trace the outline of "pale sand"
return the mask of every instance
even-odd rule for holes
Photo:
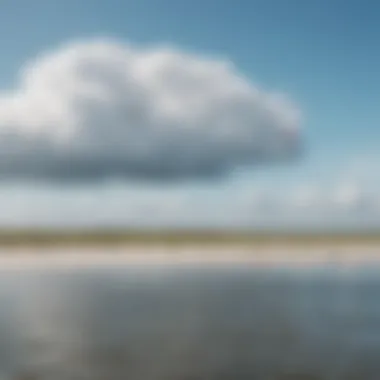
[[[72,267],[83,266],[108,266],[137,264],[141,265],[167,265],[188,264],[203,265],[207,264],[218,265],[245,264],[244,265],[268,267],[296,266],[331,266],[348,267],[362,265],[380,264],[380,244],[333,245],[303,246],[284,246],[248,247],[243,245],[185,246],[181,247],[145,246],[78,247],[15,248],[11,249],[0,248],[0,268],[4,270],[13,268],[28,267],[41,267],[55,265]]]

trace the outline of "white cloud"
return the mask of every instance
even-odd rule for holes
[[[338,206],[342,207],[344,209],[350,209],[355,208],[361,204],[365,200],[365,196],[361,190],[356,184],[350,183],[343,183],[334,190],[331,197],[331,201]]]
[[[232,228],[247,227],[310,228],[314,226],[324,228],[355,225],[361,227],[372,225],[380,226],[380,197],[378,193],[366,191],[357,184],[345,184],[337,183],[327,187],[319,184],[283,186],[280,191],[259,183],[248,184],[243,188],[226,187],[157,186],[141,187],[137,185],[118,185],[111,182],[103,186],[87,184],[80,188],[73,186],[48,188],[44,185],[35,187],[21,188],[16,185],[0,187],[0,226],[25,226],[74,227],[112,226],[125,227],[219,227]]]
[[[324,200],[324,195],[317,186],[313,185],[305,185],[293,190],[290,201],[291,207],[302,209],[314,209],[322,204]]]
[[[356,184],[350,183],[336,183],[331,186],[325,186],[318,184],[302,185],[293,189],[291,198],[288,206],[298,209],[303,210],[307,209],[311,211],[317,211],[319,212],[329,210],[327,209],[333,210],[348,209],[353,207],[360,202],[364,195],[361,190]]]
[[[197,55],[166,47],[138,47],[107,39],[99,39],[68,44],[31,61],[21,70],[18,86],[12,91],[0,93],[0,176],[5,177],[33,177],[67,179],[97,178],[111,176],[138,177],[149,179],[168,179],[195,178],[224,175],[242,166],[291,158],[298,152],[298,130],[300,123],[300,112],[286,96],[265,91],[250,83],[230,62]]]

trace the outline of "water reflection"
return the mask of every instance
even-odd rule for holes
[[[2,272],[0,292],[0,368],[5,379],[134,379],[139,380],[162,379],[376,379],[380,365],[378,360],[380,349],[380,313],[378,268],[344,271],[338,269],[278,269],[266,270],[235,266],[224,267],[150,266],[131,266],[78,269],[24,269]]]

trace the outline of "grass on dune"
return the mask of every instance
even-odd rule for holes
[[[343,244],[369,244],[380,243],[380,233],[358,233],[354,234],[320,233],[309,234],[237,232],[205,231],[152,231],[148,232],[136,231],[115,231],[104,230],[82,231],[15,230],[2,230],[0,234],[0,246],[12,246],[79,245],[112,245],[116,244],[135,245],[240,245],[256,246],[277,245],[291,246],[296,245]]]

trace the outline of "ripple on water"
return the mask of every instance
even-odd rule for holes
[[[342,269],[338,267],[298,269],[286,268],[266,269],[235,265],[218,267],[208,266],[123,265],[100,267],[25,269],[11,272],[3,270],[0,277],[0,368],[7,376],[38,374],[38,378],[55,379],[118,379],[124,378],[140,380],[159,379],[237,379],[242,378],[307,379],[306,374],[315,374],[317,379],[328,379],[365,374],[365,380],[375,378],[380,368],[377,358],[380,351],[380,280],[378,267]]]

